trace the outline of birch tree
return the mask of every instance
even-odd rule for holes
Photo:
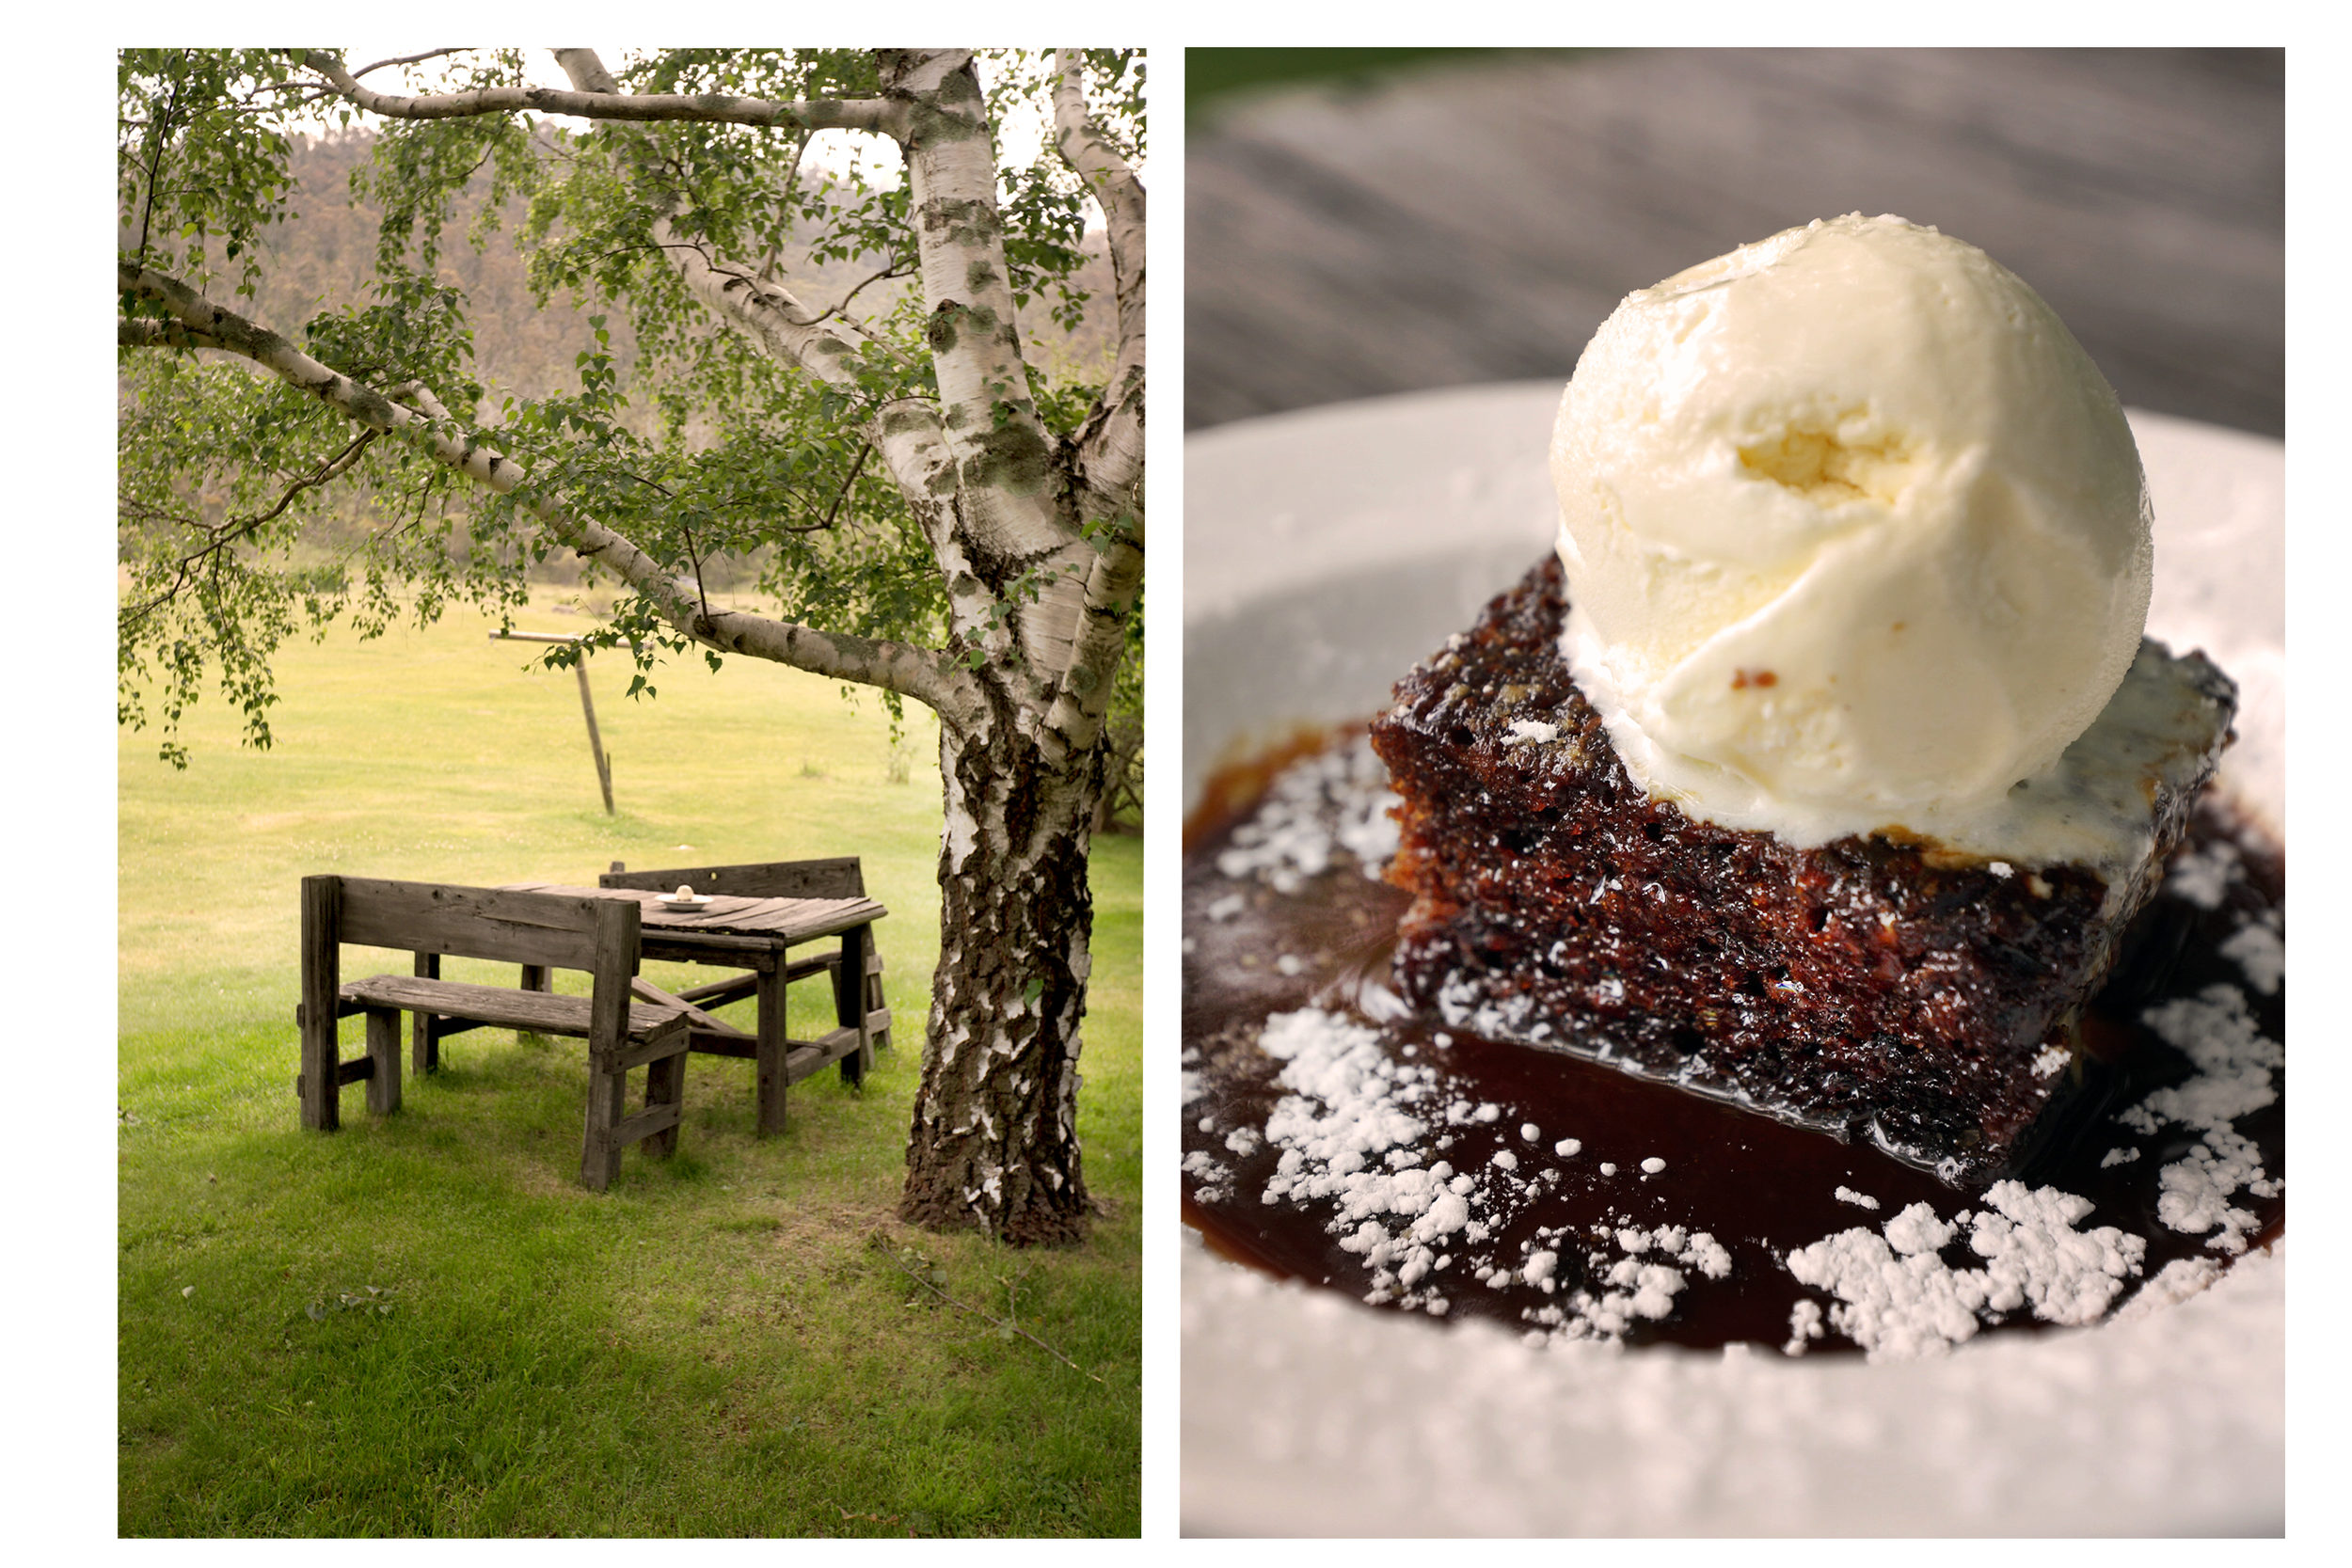
[[[900,1214],[928,1227],[976,1226],[1017,1243],[1077,1239],[1090,1212],[1074,1124],[1091,919],[1086,863],[1105,770],[1104,720],[1144,570],[1145,321],[1142,62],[1139,51],[665,51],[611,67],[589,49],[553,50],[569,87],[531,86],[518,51],[435,51],[429,90],[388,90],[426,56],[353,67],[335,51],[126,51],[119,58],[120,535],[129,579],[119,616],[120,721],[155,727],[177,761],[176,721],[205,681],[218,681],[267,744],[271,655],[287,635],[342,613],[367,634],[459,598],[511,610],[532,562],[570,550],[625,590],[601,643],[639,643],[644,686],[660,657],[760,657],[929,705],[940,721],[942,929]],[[490,405],[470,372],[468,303],[437,268],[468,189],[487,184],[472,236],[512,209],[540,299],[565,291],[627,313],[637,358],[616,364],[607,315],[580,349],[578,390]],[[371,301],[289,323],[255,320],[248,303],[288,210],[290,137],[361,116],[381,124],[374,158],[353,182],[384,213]],[[1116,350],[1098,379],[1049,383],[1025,354],[1023,306],[1074,323],[1088,220],[1099,223],[1116,280]],[[300,548],[304,527],[356,491],[377,519],[356,549],[325,560]],[[718,551],[759,559],[767,615],[710,603],[701,564]],[[1051,125],[1050,150],[1025,166],[999,161],[997,126],[1024,100]],[[898,179],[870,178],[824,139],[850,132],[895,161]],[[856,280],[821,289],[794,274],[848,265]]]

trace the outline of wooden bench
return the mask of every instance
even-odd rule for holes
[[[866,895],[859,856],[629,872],[619,860],[597,880],[600,887],[669,893],[685,884],[700,895],[770,898],[864,898]],[[861,930],[854,973],[844,970],[843,952],[829,950],[788,960],[779,974],[778,988],[822,974],[830,978],[834,994],[836,1021],[841,1027],[855,1029],[861,1021],[870,1046],[890,1049],[892,1020],[882,990],[883,964],[869,926]],[[747,972],[679,991],[674,999],[709,1009],[755,995],[760,975]],[[844,1082],[857,1083],[871,1067],[869,1051],[839,1059]],[[703,1037],[694,1049],[727,1054],[748,1054]],[[636,989],[641,996],[653,990],[641,981]]]
[[[675,1147],[689,1040],[687,1007],[631,1000],[630,984],[640,964],[640,911],[628,901],[335,876],[313,876],[302,881],[301,1072],[296,1082],[304,1126],[330,1132],[340,1125],[339,1090],[345,1083],[365,1082],[369,1111],[389,1116],[401,1104],[400,1013],[417,1013],[420,1070],[438,1060],[436,1041],[461,1027],[485,1025],[586,1038],[589,1048],[589,1085],[580,1180],[601,1191],[617,1176],[623,1148],[643,1139],[651,1153],[667,1156]],[[441,980],[437,966],[442,955],[515,962],[531,974],[560,968],[586,971],[594,983],[589,998]],[[411,951],[419,973],[341,982],[341,947],[343,943]],[[338,1022],[356,1013],[366,1016],[366,1054],[342,1059]],[[646,1067],[644,1109],[626,1113],[627,1073]]]

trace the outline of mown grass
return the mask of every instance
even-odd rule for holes
[[[194,714],[192,767],[176,774],[134,733],[119,753],[119,1528],[126,1535],[1132,1534],[1139,1528],[1140,847],[1108,839],[1094,853],[1095,957],[1080,1120],[1089,1186],[1106,1209],[1085,1247],[1030,1254],[907,1229],[893,1219],[938,930],[936,731],[910,711],[911,782],[891,784],[886,720],[870,697],[853,712],[831,684],[746,661],[668,668],[655,702],[629,703],[613,656],[592,673],[620,812],[602,813],[571,674],[523,670],[528,652],[456,614],[437,628],[362,644],[342,634],[284,654],[272,752],[240,751],[234,714]],[[321,869],[484,884],[528,879],[588,882],[610,863],[728,862],[855,853],[890,916],[878,927],[898,1041],[859,1092],[827,1073],[794,1089],[784,1136],[754,1138],[748,1063],[693,1057],[679,1153],[665,1164],[632,1149],[606,1195],[576,1185],[585,1075],[578,1042],[481,1031],[449,1041],[442,1072],[409,1084],[400,1116],[370,1118],[358,1086],[345,1090],[342,1132],[302,1132],[293,1091],[298,878]],[[1074,1370],[989,1320],[1009,1320],[1077,1364]],[[990,1319],[957,1309],[909,1275],[913,1267]],[[524,625],[551,631],[578,626],[545,604]],[[808,985],[795,1024],[821,1021],[826,1000]]]

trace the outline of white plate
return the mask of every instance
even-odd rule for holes
[[[1527,1347],[1490,1324],[1438,1325],[1272,1281],[1208,1256],[1188,1232],[1182,1275],[1182,1511],[1188,1534],[2271,1534],[2284,1523],[2284,1266],[2281,1255],[2244,1261],[2202,1296],[2096,1329],[1983,1337],[1940,1361],[1870,1366],[1854,1359]],[[1390,683],[1541,556],[1557,524],[1543,455],[1560,387],[1548,381],[1373,400],[1219,428],[1186,441],[1184,790],[1189,811],[1209,771],[1305,725],[1362,719],[1385,705]],[[2283,446],[2265,439],[2134,411],[2156,516],[2157,577],[2148,630],[2179,647],[2201,645],[2239,682],[2243,705],[2225,784],[2283,836]]]

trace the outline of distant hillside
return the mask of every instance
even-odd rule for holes
[[[362,130],[301,141],[293,159],[294,215],[273,235],[254,307],[258,320],[294,338],[319,310],[368,303],[365,288],[372,276],[381,214],[352,199],[349,175],[373,151],[373,136]],[[479,251],[462,237],[469,213],[454,220],[443,245],[441,277],[465,291],[474,309],[476,374],[494,394],[535,397],[574,387],[574,356],[593,341],[586,318],[603,307],[560,295],[543,308],[532,302],[522,260],[513,245],[510,219]],[[1022,325],[1033,365],[1054,374],[1107,364],[1116,325],[1111,270],[1098,245],[1080,279],[1093,295],[1079,333],[1064,334],[1040,308],[1025,311]],[[788,280],[818,308],[831,305],[872,269],[847,263],[811,265],[803,261]],[[610,312],[614,349],[626,367],[634,352],[623,312]],[[894,282],[871,287],[859,295],[860,309],[871,302]]]

